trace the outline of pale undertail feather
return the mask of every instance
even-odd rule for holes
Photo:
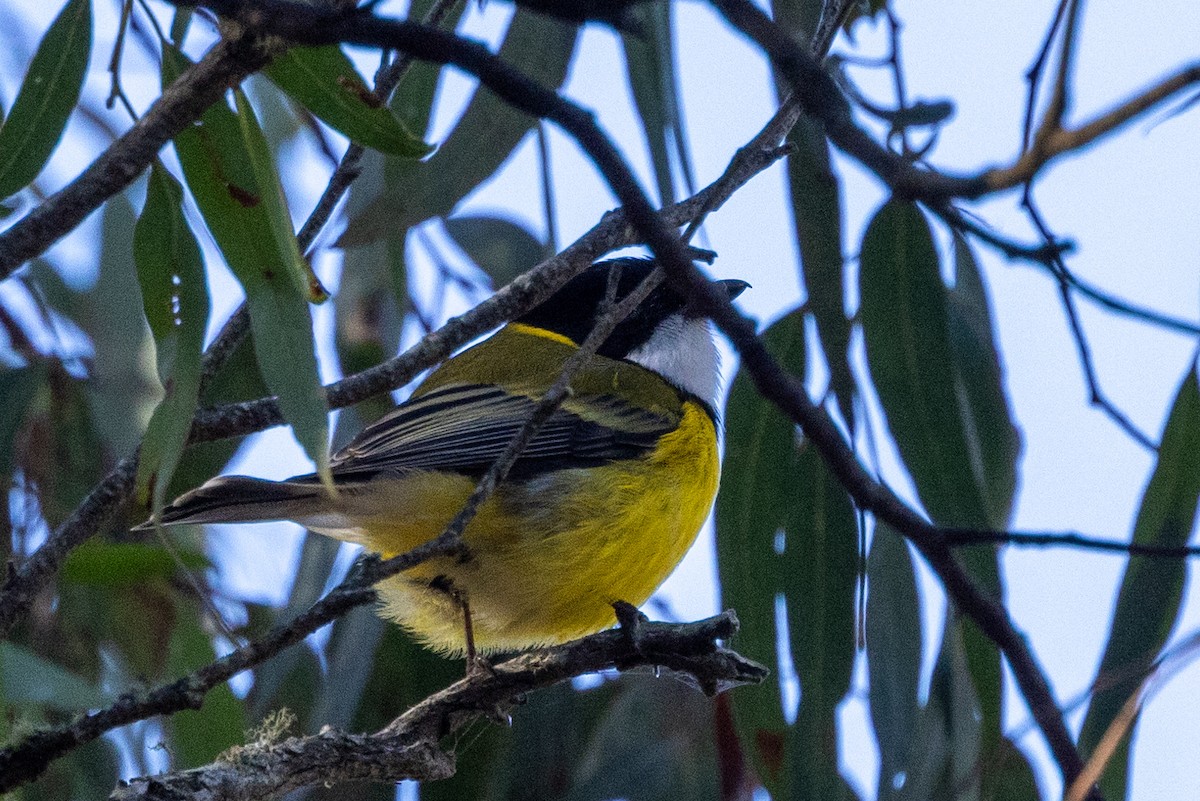
[[[242,476],[222,476],[209,481],[200,487],[185,494],[163,509],[161,519],[162,525],[253,522],[304,517],[320,510],[325,496],[319,483],[279,482]],[[134,529],[141,530],[154,528],[154,520],[148,520]]]

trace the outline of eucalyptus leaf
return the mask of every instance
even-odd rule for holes
[[[1132,558],[1127,563],[1095,684],[1095,690],[1078,740],[1084,758],[1091,754],[1128,699],[1139,689],[1179,618],[1189,566],[1183,560]],[[1200,391],[1195,364],[1190,365],[1180,386],[1162,435],[1157,462],[1143,495],[1133,531],[1133,543],[1165,547],[1186,546],[1194,529],[1200,490]],[[1106,798],[1125,798],[1130,758],[1128,746],[1130,733],[1105,771],[1099,785]]]
[[[66,712],[76,712],[104,705],[106,695],[99,688],[63,667],[40,656],[20,645],[8,641],[0,643],[0,680],[4,689],[4,701],[9,704],[25,704],[44,705]]]
[[[228,264],[246,292],[255,349],[263,379],[280,404],[284,416],[324,480],[328,482],[328,419],[323,390],[319,381],[311,321],[305,298],[323,294],[299,252],[269,150],[244,96],[238,93],[238,115],[220,100],[203,113],[200,124],[183,130],[174,142],[189,187]],[[165,46],[164,84],[177,72],[183,57]]]
[[[880,751],[880,773],[877,794],[879,801],[895,798],[902,779],[910,774],[910,761],[918,734],[920,714],[919,691],[923,643],[920,608],[913,562],[904,539],[883,523],[877,522],[868,559],[868,583],[866,637],[869,683],[868,700],[872,724]]]
[[[430,158],[419,162],[394,158],[386,160],[386,185],[378,196],[367,202],[357,214],[352,215],[338,245],[347,248],[359,247],[406,229],[431,218],[448,216],[469,193],[494,174],[538,122],[481,87],[477,90],[453,130]],[[579,34],[577,27],[518,8],[497,55],[545,87],[558,88],[565,80]]]
[[[503,286],[548,256],[547,247],[533,234],[517,222],[501,217],[489,215],[461,215],[445,220],[445,227],[448,234],[479,268],[491,277],[496,288]]]
[[[745,656],[767,665],[779,665],[776,626],[777,603],[784,591],[781,533],[795,505],[795,475],[797,471],[796,427],[791,420],[758,394],[748,374],[740,370],[733,382],[725,413],[725,451],[721,487],[716,504],[717,557],[722,606],[737,609],[741,625],[735,647]],[[788,726],[784,713],[780,670],[776,670],[771,681],[732,695],[731,702],[739,738],[760,778],[774,797],[787,797],[791,769],[787,757]],[[794,310],[768,328],[763,337],[768,349],[794,376],[804,374],[805,340],[803,314]]]
[[[146,314],[155,342],[159,376],[166,394],[150,418],[138,463],[136,498],[142,506],[150,502],[156,516],[166,503],[168,488],[185,447],[198,397],[204,340],[210,305],[202,254],[182,209],[182,187],[158,162],[151,169],[146,202],[134,232],[134,256]]]
[[[410,132],[404,125],[369,88],[350,60],[337,44],[317,47],[293,47],[274,59],[264,70],[267,77],[286,93],[320,119],[358,144],[396,156],[418,159],[428,154],[432,148]]]
[[[946,293],[932,236],[922,212],[913,204],[892,199],[872,219],[863,238],[860,261],[861,315],[870,372],[890,429],[924,506],[936,523],[947,525],[988,525],[987,503],[971,462],[971,451],[964,425],[950,341]]]
[[[92,12],[90,0],[69,0],[53,22],[38,47],[8,116],[0,130],[0,199],[8,197],[30,183],[42,170],[61,138],[71,112],[78,102],[90,57],[92,34]]]

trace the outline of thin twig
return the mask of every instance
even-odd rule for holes
[[[1027,547],[1061,547],[1149,558],[1182,559],[1200,557],[1200,546],[1169,547],[1133,542],[1120,542],[1092,537],[1075,532],[1031,532],[982,530],[966,528],[942,528],[941,532],[951,547],[963,547],[988,544],[1009,545]]]

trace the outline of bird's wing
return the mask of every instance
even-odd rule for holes
[[[538,403],[538,398],[509,392],[495,385],[450,384],[427,393],[404,404],[369,427],[332,458],[331,466],[335,479],[345,481],[368,480],[378,475],[405,470],[443,470],[478,476],[487,470],[526,422]],[[550,470],[592,466],[639,456],[653,448],[660,437],[678,424],[669,414],[640,409],[617,395],[574,397],[568,408],[558,408],[540,428],[509,473],[514,477],[536,475]]]

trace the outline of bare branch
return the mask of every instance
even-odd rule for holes
[[[641,622],[632,630],[623,628],[599,633],[564,645],[524,654],[495,666],[491,672],[479,672],[422,701],[384,729],[374,735],[354,735],[335,730],[270,745],[253,745],[233,750],[224,760],[194,770],[136,779],[114,792],[113,801],[144,799],[191,801],[199,797],[232,801],[273,798],[304,786],[352,781],[397,782],[404,779],[438,780],[453,774],[453,758],[441,750],[437,743],[446,735],[478,719],[493,718],[522,694],[583,675],[613,668],[626,670],[641,666],[663,666],[711,695],[742,684],[758,683],[768,674],[765,668],[715,643],[734,636],[738,621],[731,611],[704,621],[682,624]]]

